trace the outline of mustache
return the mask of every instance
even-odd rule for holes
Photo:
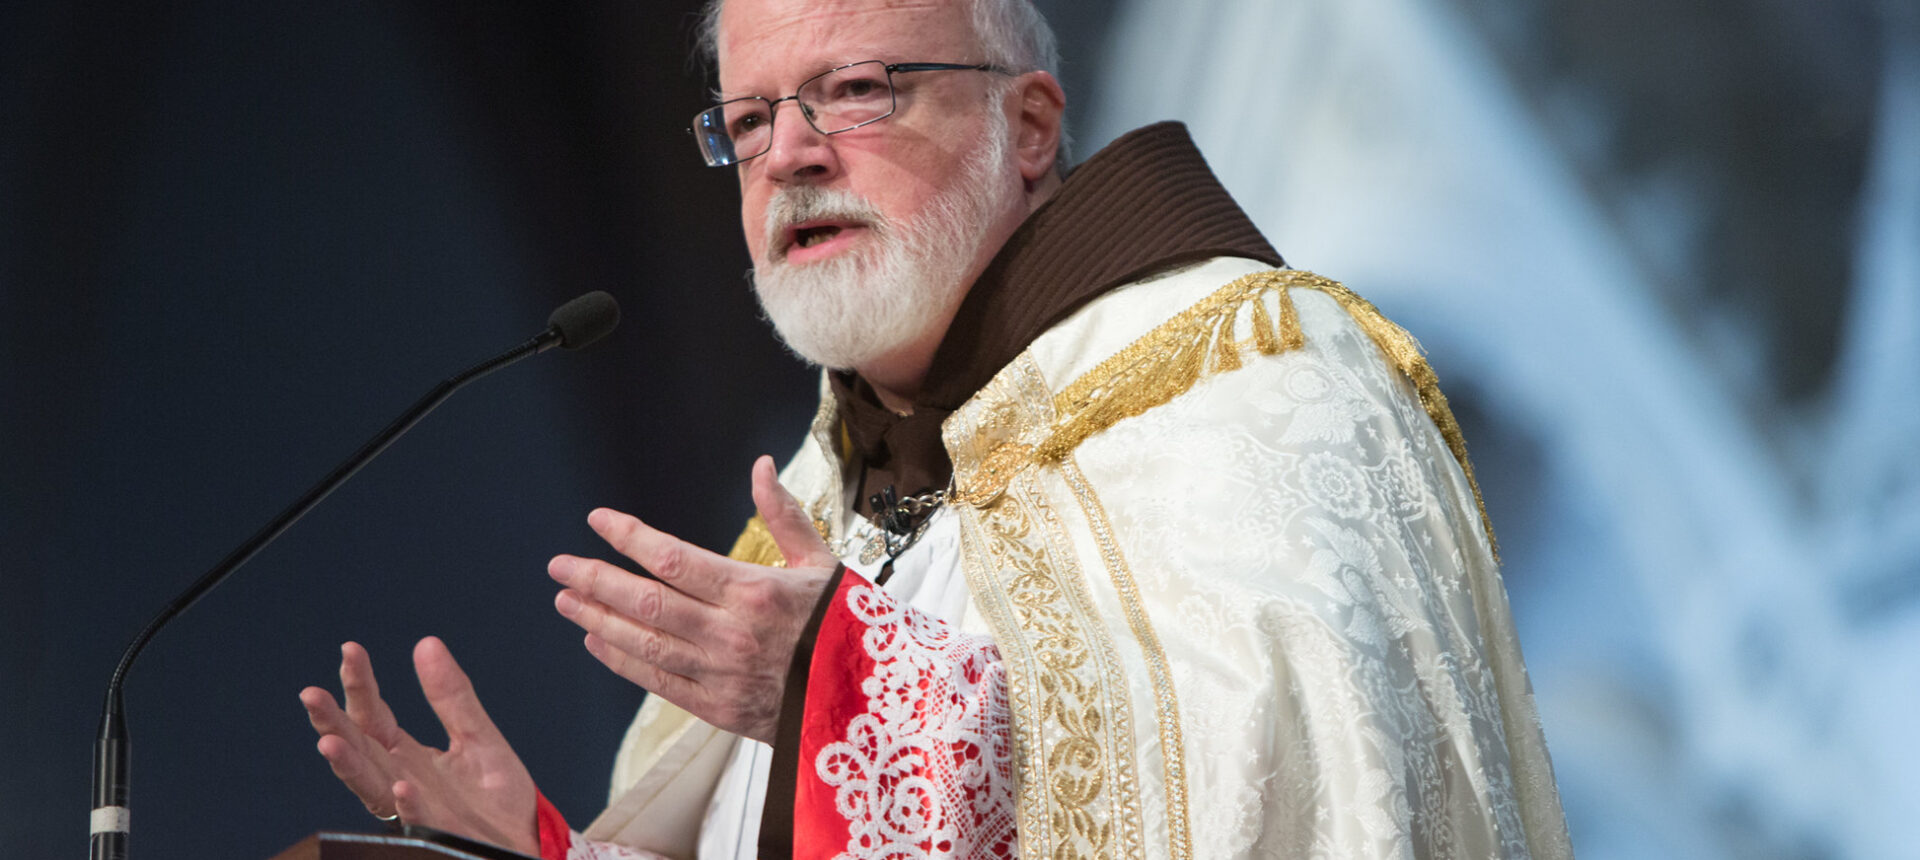
[[[889,225],[887,219],[871,202],[849,190],[820,188],[815,186],[800,185],[782,188],[769,200],[764,221],[766,247],[779,248],[787,231],[794,226],[811,220],[839,220],[862,222],[877,233],[885,233]]]

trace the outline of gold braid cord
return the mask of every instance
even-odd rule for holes
[[[1058,462],[1085,440],[1123,420],[1166,403],[1190,389],[1203,375],[1241,368],[1243,351],[1274,355],[1303,346],[1305,341],[1289,290],[1296,288],[1314,289],[1333,297],[1378,346],[1388,360],[1413,382],[1424,407],[1465,474],[1496,559],[1498,550],[1461,430],[1417,341],[1363,298],[1335,281],[1300,270],[1269,270],[1239,278],[1159,326],[1087,372],[1054,397],[1057,418],[1046,438],[1031,453],[1032,463]],[[1243,309],[1248,311],[1249,337],[1235,338]],[[1278,322],[1266,310],[1264,296],[1277,294]]]

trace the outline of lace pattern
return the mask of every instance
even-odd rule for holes
[[[844,600],[853,619],[865,626],[859,642],[875,667],[860,683],[867,710],[847,723],[844,740],[823,746],[814,762],[817,778],[835,790],[836,807],[849,826],[845,858],[1010,857],[1016,854],[1011,737],[1004,676],[997,651],[988,637],[965,634],[921,612],[902,605],[879,589],[862,585],[848,589]]]
[[[566,860],[670,860],[664,856],[648,851],[623,846],[615,843],[590,840],[578,832],[572,832]]]

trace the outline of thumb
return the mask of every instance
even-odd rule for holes
[[[763,455],[756,460],[752,469],[752,494],[757,510],[790,568],[810,567],[817,568],[833,568],[839,561],[828,548],[799,502],[779,483],[772,457]]]

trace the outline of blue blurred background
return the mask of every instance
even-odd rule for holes
[[[682,126],[704,103],[708,71],[688,60],[694,2],[411,3],[10,4],[0,11],[0,832],[5,857],[77,856],[83,849],[90,741],[113,660],[148,615],[437,380],[538,330],[550,306],[590,288],[618,294],[629,322],[590,353],[543,356],[465,391],[155,642],[130,678],[136,851],[142,856],[267,857],[313,830],[371,825],[315,752],[294,694],[332,677],[343,638],[367,643],[404,723],[437,740],[405,659],[419,635],[445,636],[549,796],[580,826],[602,805],[610,756],[641,693],[600,669],[549,606],[548,555],[596,550],[584,513],[611,504],[709,546],[725,546],[750,510],[745,475],[754,454],[790,452],[812,411],[813,376],[775,345],[747,293],[731,175],[701,168]],[[1910,0],[1345,0],[1044,3],[1062,38],[1077,153],[1157,118],[1186,120],[1225,183],[1293,264],[1346,281],[1423,339],[1466,427],[1490,506],[1577,850],[1585,858],[1919,858],[1906,824],[1920,802],[1920,758],[1909,729],[1920,702],[1920,12]]]

